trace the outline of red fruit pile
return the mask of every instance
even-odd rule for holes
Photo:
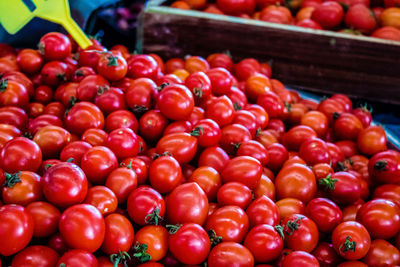
[[[254,59],[245,59],[235,64],[226,54],[214,54],[205,59],[194,56],[183,59],[175,58],[164,61],[156,55],[130,55],[125,47],[119,45],[107,50],[97,43],[85,50],[78,49],[65,35],[51,32],[42,37],[38,51],[30,49],[15,50],[3,44],[0,56],[0,182],[1,186],[0,219],[0,259],[8,266],[199,266],[207,261],[209,267],[240,266],[395,266],[400,264],[400,152],[388,149],[384,128],[371,125],[371,113],[365,108],[353,108],[349,97],[337,94],[318,103],[300,97],[296,91],[288,90],[281,82],[272,78],[269,66]]]
[[[236,16],[243,18],[254,19],[274,23],[291,25],[320,30],[328,30],[357,35],[366,35],[378,38],[400,41],[400,0],[299,0],[217,0],[216,3],[207,3],[207,0],[177,0],[170,5],[173,7],[186,10],[190,9],[199,10],[209,13]]]

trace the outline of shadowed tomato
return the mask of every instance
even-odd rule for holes
[[[285,237],[284,242],[286,248],[308,252],[310,252],[317,246],[319,238],[319,234],[317,226],[312,220],[305,216],[300,214],[294,214],[286,217],[282,219],[281,226],[281,230]]]
[[[311,253],[317,259],[321,266],[330,267],[337,266],[340,261],[340,258],[335,251],[332,244],[325,242],[320,242],[317,246]]]
[[[27,108],[29,100],[29,95],[27,89],[19,82],[7,79],[8,78],[4,78],[0,79],[0,106],[14,106],[22,108]]]
[[[313,255],[303,251],[295,251],[288,254],[283,261],[282,267],[300,266],[315,267],[321,266],[320,265],[318,261]]]
[[[328,199],[324,198],[315,198],[308,203],[306,207],[306,215],[315,222],[321,232],[330,233],[338,224],[342,222],[343,215],[341,209],[332,201]]]
[[[41,177],[37,174],[33,172],[27,171],[22,171],[12,174],[4,173],[5,179],[2,190],[2,199],[5,204],[16,204],[20,205],[25,206],[32,202],[41,200],[43,198],[42,191],[41,182],[40,184]]]
[[[367,254],[363,259],[363,262],[370,266],[397,266],[400,262],[400,253],[398,249],[394,246],[385,240],[381,239],[376,239],[371,242],[371,246]]]
[[[95,207],[101,212],[102,216],[105,216],[109,214],[114,212],[117,208],[118,204],[118,201],[116,196],[113,191],[111,191],[108,187],[102,186],[94,186],[89,188],[84,203],[89,204]]]
[[[26,209],[33,219],[34,223],[34,228],[33,237],[47,237],[53,234],[57,231],[59,219],[61,215],[60,211],[54,206],[47,202],[41,201],[33,202],[27,205]]]
[[[197,149],[198,141],[197,143],[197,138],[190,134],[186,133],[175,133],[164,136],[158,142],[156,146],[156,153],[161,154],[165,152],[168,152],[181,164],[189,163],[194,157],[196,153]]]
[[[56,266],[73,266],[78,265],[81,267],[98,267],[98,262],[95,256],[92,254],[84,250],[78,249],[72,249],[63,254],[58,261]]]
[[[217,192],[221,186],[221,179],[220,175],[215,169],[211,167],[210,167],[205,166],[194,169],[189,178],[188,181],[197,183],[203,190],[206,194],[209,201],[214,201],[217,197]]]
[[[62,161],[66,161],[72,158],[74,163],[80,167],[81,159],[86,152],[92,147],[89,143],[82,141],[73,141],[68,144],[61,150],[60,155],[60,160]]]
[[[39,129],[33,137],[33,141],[37,143],[41,149],[44,158],[49,158],[58,157],[62,149],[69,143],[71,139],[71,135],[68,131],[61,127],[52,125],[48,125]]]
[[[344,205],[353,203],[359,199],[361,195],[361,186],[358,178],[352,174],[348,172],[341,171],[337,172],[330,176],[329,175],[325,178],[319,180],[318,183],[326,190],[328,190],[330,196],[336,203],[340,204],[344,204]]]
[[[28,117],[26,113],[23,109],[16,107],[10,106],[6,106],[8,107],[0,107],[0,123],[5,124],[9,124],[14,126],[18,128],[19,130],[24,131],[27,129],[28,123]]]
[[[251,140],[252,136],[248,129],[244,126],[240,124],[231,124],[226,126],[221,129],[221,133],[220,146],[229,154],[234,154],[236,147],[242,143]]]
[[[27,247],[14,256],[12,261],[11,266],[36,266],[51,267],[56,266],[57,260],[58,262],[59,257],[58,253],[53,249],[45,246],[38,245],[35,245]]]
[[[240,182],[242,183],[251,189],[255,189],[258,184],[262,174],[262,167],[259,161],[251,157],[247,156],[238,156],[228,161],[223,169],[221,173],[222,179],[224,183],[229,182]]]
[[[282,144],[289,150],[298,150],[303,142],[307,140],[307,139],[316,138],[317,136],[316,132],[311,128],[307,126],[303,125],[299,125],[292,128],[288,131],[282,136]]]
[[[209,78],[211,82],[211,92],[215,95],[217,96],[222,95],[227,95],[230,93],[232,84],[232,77],[231,73],[227,70],[223,68],[217,67],[218,68],[213,68],[207,71],[207,73],[206,73]]]
[[[350,113],[342,113],[338,117],[334,117],[334,120],[333,129],[336,137],[341,140],[356,140],[358,136],[358,135],[363,128],[363,126],[360,120],[354,115]]]
[[[227,267],[231,266],[236,265],[243,267],[249,267],[254,266],[254,258],[252,254],[249,249],[239,243],[233,242],[223,242],[213,248],[210,253],[207,262],[209,267]]]
[[[105,227],[105,231],[104,240],[101,247],[102,251],[109,255],[113,254],[117,254],[120,252],[128,251],[131,247],[133,243],[134,239],[134,231],[133,227],[131,223],[125,216],[115,213],[109,215],[104,219]]]
[[[252,193],[250,189],[246,186],[241,183],[237,182],[228,182],[221,186],[218,190],[217,197],[219,206],[224,206],[233,205],[238,206],[243,209],[246,209],[249,204],[251,203],[252,199]]]

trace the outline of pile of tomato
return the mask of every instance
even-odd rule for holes
[[[187,10],[192,9],[214,14],[237,16],[242,18],[259,20],[274,23],[290,25],[320,30],[325,30],[338,31],[344,33],[356,35],[364,35],[391,40],[400,41],[400,0],[219,0],[215,1],[199,0],[177,0],[171,4],[171,7]]]
[[[125,46],[117,45],[108,50],[95,40],[89,48],[82,50],[67,36],[59,33],[48,33],[41,38],[38,49],[15,49],[5,44],[0,44],[0,253],[3,266],[80,266],[202,266],[206,263],[209,267],[241,266],[400,266],[400,153],[387,147],[387,137],[382,126],[371,125],[371,114],[367,107],[353,107],[348,96],[337,94],[318,102],[301,98],[297,92],[286,88],[280,81],[272,78],[269,65],[250,58],[234,63],[226,54],[216,53],[204,58],[196,56],[163,60],[155,54],[130,54]]]

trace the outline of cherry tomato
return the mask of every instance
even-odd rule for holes
[[[12,261],[11,266],[22,266],[27,267],[32,266],[38,266],[49,267],[56,266],[57,261],[59,260],[59,256],[57,252],[53,249],[45,246],[39,245],[35,245],[27,247],[14,256]]]
[[[363,262],[370,266],[397,266],[400,262],[400,253],[398,249],[394,246],[385,240],[381,239],[376,239],[371,242],[370,248],[367,254],[363,259]]]
[[[87,129],[94,128],[102,129],[104,126],[104,116],[100,109],[94,104],[89,102],[84,101],[75,104],[69,111],[66,117],[65,122],[66,128],[72,133],[81,136]]]
[[[39,45],[39,51],[47,61],[53,60],[62,60],[69,56],[72,50],[70,41],[66,35],[56,32],[51,32],[46,34],[40,39]]]
[[[104,219],[105,227],[105,231],[104,240],[101,247],[102,251],[109,255],[114,254],[118,254],[121,250],[121,252],[128,251],[131,247],[133,243],[134,239],[134,231],[133,227],[131,223],[125,216],[115,213],[109,215]]]
[[[324,198],[315,198],[308,203],[306,207],[306,215],[315,222],[321,232],[329,233],[333,231],[333,230],[338,224],[342,222],[343,217],[341,209],[332,201],[328,199]]]
[[[197,138],[190,134],[186,133],[175,133],[164,136],[158,142],[156,146],[156,151],[159,155],[165,152],[168,152],[181,164],[189,163],[194,157],[196,153],[198,143]]]
[[[383,151],[387,150],[387,139],[384,129],[379,126],[369,126],[369,127],[362,130],[359,134],[357,140],[357,145],[360,152],[369,156],[377,153]]]
[[[332,266],[336,266],[340,263],[340,258],[335,251],[332,244],[325,242],[320,242],[317,246],[311,253],[317,259],[321,266],[325,266],[327,267]]]
[[[5,181],[3,185],[2,192],[2,199],[5,204],[16,204],[20,205],[25,206],[32,202],[41,200],[43,196],[42,195],[42,189],[40,181],[41,177],[37,174],[33,172],[27,171],[23,171],[12,174],[5,173]]]
[[[168,231],[163,226],[157,225],[147,225],[139,230],[135,235],[135,244],[139,243],[139,247],[140,246],[146,245],[147,247],[145,254],[149,255],[152,262],[158,261],[162,259],[167,254],[168,248]]]
[[[105,53],[102,55],[97,63],[97,69],[98,73],[107,79],[112,81],[116,81],[121,79],[124,78],[128,71],[128,66],[126,61],[122,56],[117,54],[118,53],[108,52],[110,53]]]
[[[292,128],[288,131],[282,136],[282,144],[289,150],[298,150],[303,142],[307,140],[307,139],[316,138],[317,136],[316,132],[311,128],[307,126],[303,125],[299,125]]]
[[[227,267],[235,265],[242,267],[249,267],[254,266],[254,258],[252,254],[249,249],[239,243],[233,242],[223,242],[213,248],[210,253],[207,262],[209,267]]]
[[[162,114],[169,119],[176,120],[183,120],[188,118],[192,112],[194,107],[194,98],[192,93],[187,87],[183,85],[179,85],[175,84],[176,85],[169,85],[162,89],[158,97],[157,102],[159,108]]]
[[[229,156],[228,155],[223,149],[218,146],[213,146],[205,149],[204,149],[200,155],[198,162],[198,166],[208,166],[213,168],[219,172],[221,172],[224,167],[229,160]]]
[[[281,223],[282,225],[282,231],[285,237],[284,242],[286,248],[308,252],[311,252],[317,245],[319,238],[319,234],[317,226],[314,221],[307,217],[303,215],[299,214],[294,214],[284,217]]]
[[[89,181],[99,184],[103,184],[108,176],[112,171],[118,167],[118,161],[114,153],[108,148],[104,146],[96,146],[89,149],[83,156],[81,160],[81,167]]]
[[[147,55],[132,55],[127,59],[128,69],[127,76],[130,77],[137,79],[138,78],[147,78],[154,79],[156,76],[159,69],[157,62],[151,56]]]
[[[246,209],[251,202],[252,200],[252,194],[250,189],[246,186],[241,183],[237,182],[228,182],[219,188],[218,191],[217,195],[218,203],[220,206],[224,206],[233,205],[238,206],[243,209]]]
[[[283,261],[282,267],[299,266],[316,267],[320,266],[319,262],[318,261],[313,255],[303,251],[295,251],[288,254]]]
[[[80,249],[73,249],[66,252],[66,253],[61,256],[56,265],[57,266],[71,266],[90,267],[98,267],[98,262],[95,256],[92,254],[84,250]]]
[[[89,204],[97,208],[101,213],[104,216],[114,212],[117,208],[118,204],[118,201],[116,196],[113,191],[111,191],[108,187],[102,186],[94,186],[90,188],[89,187],[84,203]]]
[[[381,152],[377,153],[369,160],[368,165],[368,170],[371,177],[375,182],[380,183],[389,183],[398,184],[400,181],[398,180],[400,176],[400,153],[394,150],[388,150]]]
[[[328,191],[331,198],[336,202],[340,204],[352,204],[360,198],[361,194],[361,187],[359,179],[349,172],[345,172],[341,171],[342,172],[337,172],[332,175],[318,181],[318,183],[324,187]]]
[[[57,231],[59,219],[61,215],[60,211],[56,207],[51,204],[47,202],[41,201],[33,202],[27,205],[26,209],[33,219],[34,223],[34,228],[33,237],[47,237],[53,234]]]
[[[220,96],[220,97],[213,99],[207,106],[205,111],[206,113],[206,118],[211,119],[217,123],[220,127],[226,126],[232,122],[234,118],[234,114],[235,110],[231,100],[226,96]]]

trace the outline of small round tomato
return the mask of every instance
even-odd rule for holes
[[[18,65],[23,72],[31,74],[39,72],[43,64],[43,59],[39,51],[31,49],[23,49],[18,53],[17,57],[17,61]]]
[[[130,157],[136,156],[139,152],[140,147],[139,140],[137,136],[134,131],[129,128],[120,128],[116,129],[109,133],[107,140],[105,145],[111,149],[114,153],[116,157],[120,160]]]
[[[341,209],[332,201],[328,199],[324,198],[315,198],[308,203],[306,207],[306,215],[315,222],[321,232],[329,233],[333,231],[333,230],[338,224],[342,222],[343,217]]]
[[[94,102],[100,109],[103,113],[107,115],[113,112],[114,111],[126,109],[125,99],[124,97],[124,93],[121,89],[113,87],[109,88],[107,87],[103,87],[105,88],[99,88],[95,97]]]
[[[71,139],[71,135],[68,131],[61,127],[57,126],[48,125],[39,129],[33,137],[33,141],[37,143],[41,149],[44,158],[48,158],[57,157],[63,148],[69,143]]]
[[[287,149],[283,145],[278,143],[274,143],[267,147],[267,151],[268,159],[266,166],[270,169],[275,172],[281,169],[282,165],[288,160],[289,156]]]
[[[311,253],[317,259],[321,266],[328,266],[326,267],[333,266],[337,266],[341,260],[340,259],[340,258],[335,251],[332,244],[325,242],[319,242],[317,246]]]
[[[264,172],[259,182],[258,186],[254,189],[253,193],[255,198],[261,197],[261,196],[265,195],[272,200],[276,201],[275,200],[275,186],[272,180],[274,177],[273,178],[273,173],[266,175],[265,172],[266,172],[264,168]],[[271,179],[270,178],[268,177],[271,177]]]
[[[369,126],[369,127],[362,130],[359,134],[357,140],[357,145],[360,152],[369,156],[377,153],[383,151],[387,150],[387,139],[386,134],[383,128],[379,126]]]
[[[231,266],[236,265],[243,267],[250,267],[254,266],[254,258],[252,254],[249,249],[239,243],[233,242],[223,242],[213,248],[210,253],[207,262],[209,267],[227,267]]]
[[[27,171],[22,171],[12,174],[4,173],[5,179],[2,190],[2,199],[5,204],[16,204],[20,205],[25,206],[32,202],[41,200],[43,196],[42,193],[42,189],[40,181],[41,177],[37,174],[33,172]]]
[[[194,98],[192,93],[186,86],[182,85],[174,84],[176,85],[169,85],[163,88],[160,93],[158,97],[157,102],[159,108],[162,114],[168,118],[174,120],[182,120],[187,119],[192,112],[194,107]]]
[[[208,147],[213,146],[218,144],[221,138],[221,130],[219,126],[214,120],[210,119],[203,119],[198,121],[194,126],[192,133],[192,136],[194,133],[197,138],[199,146],[206,147]]]
[[[282,219],[288,216],[295,214],[305,214],[305,207],[306,207],[303,202],[297,199],[293,198],[285,198],[276,202],[277,207],[279,208],[280,218]]]
[[[206,166],[203,166],[198,168],[193,170],[193,171],[189,177],[188,181],[197,183],[203,190],[206,194],[209,201],[213,201],[217,196],[217,192],[221,186],[221,178],[219,174],[214,168]]]
[[[135,248],[142,248],[145,246],[147,247],[141,257],[139,257],[139,260],[145,260],[147,256],[151,258],[149,259],[153,262],[161,260],[167,254],[168,248],[168,232],[163,226],[157,225],[147,225],[139,230],[135,235]]]
[[[128,66],[126,61],[122,56],[115,53],[109,52],[102,55],[97,63],[97,69],[98,73],[107,79],[112,81],[116,81],[121,79],[124,78],[128,71]]]
[[[205,226],[206,231],[214,230],[217,236],[222,237],[222,240],[227,241],[241,242],[244,238],[249,228],[249,220],[247,214],[242,209],[237,206],[223,206],[215,211],[208,217]]]
[[[262,74],[258,73],[256,73],[248,78],[246,81],[245,85],[245,89],[246,95],[250,100],[255,101],[256,101],[259,96],[262,95],[268,91],[272,91],[271,90],[272,85],[268,77]]]
[[[314,139],[309,139],[304,141],[301,145],[299,151],[299,156],[306,161],[306,163],[310,165],[314,165],[318,163],[329,163],[331,160],[329,153],[328,148],[325,142],[322,140],[318,138],[312,138]]]
[[[318,23],[325,29],[331,29],[336,27],[342,22],[344,15],[343,9],[341,5],[339,3],[332,1],[327,1],[316,7],[312,14],[311,18]]]
[[[368,168],[369,174],[374,181],[378,183],[386,183],[399,184],[400,182],[399,177],[400,179],[400,153],[394,150],[388,150],[381,152],[377,153],[369,160],[368,164]]]
[[[318,261],[313,255],[303,251],[293,251],[295,252],[291,252],[284,258],[283,262],[282,267],[300,266],[309,267],[316,267],[320,266],[319,262]]]
[[[138,78],[147,78],[154,79],[156,76],[159,69],[159,67],[156,61],[151,56],[147,55],[132,55],[127,59],[128,69],[127,76],[130,77],[137,79]]]
[[[198,144],[197,138],[190,134],[186,133],[174,133],[165,136],[161,138],[158,142],[156,146],[156,153],[160,154],[168,152],[181,164],[189,163],[194,157],[196,153]]]
[[[233,121],[234,117],[234,114],[235,110],[231,100],[226,96],[221,96],[211,101],[211,103],[207,105],[206,110],[206,118],[212,119],[213,120],[221,127],[225,126],[229,124]]]
[[[185,81],[185,85],[193,94],[196,98],[196,100],[198,100],[203,98],[207,98],[211,93],[211,82],[208,76],[203,72],[194,72],[187,77]]]
[[[243,209],[246,209],[249,204],[251,203],[252,199],[252,194],[250,189],[246,186],[241,183],[237,182],[229,182],[221,186],[218,190],[217,197],[219,206],[224,206],[233,205],[238,206]]]
[[[62,162],[64,163],[59,163],[52,166],[46,170],[41,180],[42,187],[43,193],[47,200],[54,205],[58,207],[67,207],[76,204],[81,203],[85,198],[87,193],[88,187],[88,182],[84,173],[81,168],[76,165],[72,163],[66,162]]]
[[[41,37],[38,47],[40,52],[46,60],[50,61],[53,60],[62,60],[69,56],[72,50],[71,43],[68,37],[62,33],[54,32],[50,32]]]
[[[324,187],[324,189],[328,190],[331,198],[336,202],[340,204],[352,204],[360,198],[361,194],[361,186],[358,178],[352,174],[348,172],[341,171],[335,173],[332,175],[325,178],[319,180],[318,183]]]
[[[282,136],[282,144],[289,150],[298,150],[303,142],[307,140],[307,139],[316,138],[317,136],[316,132],[311,128],[307,126],[303,125],[299,125],[292,128],[288,131]]]
[[[363,128],[363,126],[360,120],[354,115],[350,113],[341,113],[337,119],[335,116],[334,120],[333,129],[336,137],[341,140],[356,140],[358,135]]]
[[[28,117],[25,111],[21,108],[11,106],[7,106],[5,107],[0,107],[0,123],[5,124],[9,124],[14,126],[18,128],[19,130],[24,131],[27,129],[28,125]]]
[[[295,163],[282,168],[278,174],[275,180],[276,191],[278,199],[289,198],[287,197],[296,198],[306,203],[307,203],[313,198],[317,190],[316,180],[314,175],[311,169],[304,165]]]
[[[214,68],[207,71],[207,73],[206,73],[209,78],[211,82],[211,92],[215,95],[219,96],[220,95],[227,95],[230,93],[232,85],[232,77],[231,73],[227,70],[223,68],[217,67],[219,68]]]
[[[102,129],[104,126],[104,116],[100,109],[94,104],[89,102],[84,101],[75,104],[69,111],[66,117],[65,122],[66,128],[72,133],[81,136],[87,129],[94,128]]]
[[[227,162],[221,173],[221,176],[224,183],[229,182],[240,182],[252,189],[256,188],[261,178],[262,172],[262,167],[259,161],[251,157],[247,156],[237,156]]]
[[[390,26],[384,26],[374,31],[371,35],[372,37],[390,40],[399,41],[400,41],[400,30],[394,27]]]
[[[285,24],[290,24],[293,22],[293,18],[290,11],[287,7],[270,5],[262,9],[260,15],[260,20],[274,23]]]
[[[36,266],[51,267],[56,266],[57,260],[58,262],[59,257],[58,253],[53,249],[45,246],[39,245],[35,245],[27,247],[14,256],[12,261],[11,266]]]
[[[185,223],[176,230],[174,228],[174,233],[169,235],[168,240],[168,245],[169,249],[174,257],[182,263],[187,264],[194,265],[202,263],[207,257],[210,251],[211,246],[209,237],[207,233],[200,225],[193,223]]]
[[[319,238],[319,234],[317,226],[314,221],[307,217],[303,215],[299,214],[293,214],[283,218],[282,223],[282,231],[285,237],[284,242],[286,248],[308,252],[310,252],[317,246]]]
[[[364,226],[357,222],[353,221],[348,221],[340,224],[335,228],[332,234],[332,243],[335,250],[339,255],[347,260],[356,260],[360,259],[366,255],[370,247],[371,241],[370,235]]]
[[[27,210],[23,207],[19,205],[9,204],[11,205],[4,205],[0,207],[0,239],[8,242],[0,242],[0,255],[5,256],[9,256],[21,250],[26,247],[31,240],[33,235],[34,227],[34,222],[32,217]]]
[[[261,95],[257,97],[257,104],[264,108],[265,110],[268,114],[269,118],[281,118],[283,114],[284,110],[284,104],[277,94],[271,91],[268,91]]]
[[[145,140],[150,141],[157,141],[162,135],[164,130],[168,123],[168,119],[158,110],[149,110],[151,111],[147,111],[140,119],[139,122],[140,134]]]
[[[108,187],[102,186],[94,186],[89,188],[84,203],[89,204],[97,208],[101,213],[104,216],[114,212],[117,208],[118,204],[118,201],[116,196],[113,191],[111,191]]]
[[[249,249],[254,256],[256,262],[269,262],[277,258],[280,254],[283,249],[283,241],[281,237],[275,230],[273,226],[264,224],[260,224],[251,229],[246,236],[244,243],[245,247]]]
[[[375,199],[386,199],[396,204],[400,207],[400,185],[390,184],[385,184],[378,187],[376,187],[373,193],[372,198]]]
[[[137,187],[138,179],[136,174],[134,170],[130,167],[123,167],[115,169],[109,174],[105,182],[105,185],[114,192],[115,196],[117,197],[118,203],[124,203],[127,199],[130,193]]]
[[[268,151],[261,143],[254,140],[247,140],[249,141],[242,142],[239,147],[235,154],[238,156],[250,156],[260,161],[261,165],[264,166],[269,162],[269,156]]]
[[[381,199],[374,199],[363,204],[357,213],[357,221],[361,223],[367,229],[373,239],[389,239],[395,236],[399,232],[400,228],[400,208],[395,204],[389,200]]]
[[[177,160],[170,156],[161,156],[154,160],[151,164],[149,168],[149,180],[153,188],[159,192],[164,194],[170,192],[181,183],[182,175],[182,170]]]
[[[144,186],[145,187],[140,187],[132,191],[129,196],[127,202],[127,207],[128,213],[130,217],[136,224],[143,225],[147,224],[152,217],[147,215],[154,214],[154,217],[158,218],[158,216],[163,217],[165,212],[165,203],[163,198],[160,193],[150,187]]]
[[[61,256],[56,265],[57,266],[74,266],[78,263],[80,267],[98,267],[98,262],[95,256],[92,254],[84,250],[80,249],[73,249],[66,252],[66,253]]]
[[[248,79],[251,76],[255,74],[260,72],[261,68],[259,63],[256,59],[252,58],[246,58],[235,64],[234,69],[236,76],[240,81],[244,81]]]
[[[363,262],[370,266],[397,266],[400,262],[400,253],[398,249],[394,246],[385,240],[381,239],[376,239],[371,242],[370,248],[367,254],[363,259]]]
[[[192,73],[200,71],[205,72],[209,69],[209,65],[207,61],[203,58],[198,56],[188,56],[190,57],[186,58],[184,65],[184,69],[190,73]]]
[[[202,151],[199,157],[198,164],[199,168],[201,166],[208,166],[213,168],[219,172],[221,172],[224,167],[229,160],[229,156],[223,149],[218,146],[212,146],[207,148]]]
[[[250,224],[250,228],[260,224],[265,224],[273,226],[277,225],[279,223],[280,219],[279,209],[277,205],[270,199],[264,195],[254,200],[245,211],[248,216]]]
[[[54,206],[47,202],[41,201],[33,202],[27,205],[26,209],[33,219],[34,223],[34,228],[33,237],[47,237],[53,234],[57,231],[59,219],[61,215],[60,211]]]
[[[105,231],[104,240],[101,247],[102,251],[109,255],[127,251],[131,248],[134,240],[134,230],[132,225],[130,221],[124,216],[117,213],[113,213],[104,218],[105,227]]]
[[[29,99],[29,95],[27,90],[25,86],[22,85],[22,83],[16,81],[10,80],[6,78],[2,78],[1,80],[0,78],[0,106],[14,106],[22,108],[26,108],[28,105]]]

